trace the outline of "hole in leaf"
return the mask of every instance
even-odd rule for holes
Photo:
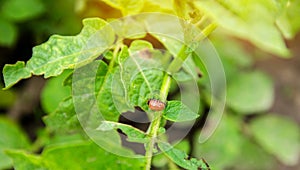
[[[126,112],[122,113],[119,119],[119,123],[130,125],[142,131],[146,132],[146,131],[148,128],[150,123],[147,115],[141,108],[137,107],[135,107],[135,111],[133,112]],[[118,130],[119,133],[121,137],[122,143],[122,145],[132,150],[137,154],[145,154],[144,144],[140,143],[130,142],[127,141],[127,136],[120,130]]]

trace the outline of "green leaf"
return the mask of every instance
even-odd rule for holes
[[[177,56],[177,55],[184,44],[178,40],[167,36],[158,35],[153,33],[151,35],[153,36],[161,42],[164,46],[173,56]]]
[[[210,137],[207,142],[203,143],[199,143],[199,136],[195,136],[194,141],[194,149],[192,154],[199,158],[205,158],[210,164],[213,169],[224,169],[229,168],[235,163],[236,159],[242,155],[243,151],[242,144],[244,136],[243,137],[240,131],[241,124],[241,120],[228,114],[224,113],[221,121],[216,130]]]
[[[174,121],[175,122],[179,122],[193,120],[199,117],[199,115],[198,114],[194,112],[181,102],[179,101],[169,101],[168,100],[167,105],[163,113],[163,117],[168,120]]]
[[[153,156],[152,161],[152,166],[156,167],[161,168],[167,165],[168,161],[168,158],[163,154],[160,154]]]
[[[13,65],[9,64],[6,64],[3,69],[3,74],[5,85],[5,89],[7,89],[22,79],[31,77],[31,74],[29,69],[25,67],[25,63],[21,61],[18,61],[17,63]]]
[[[103,149],[94,143],[87,141],[82,142],[78,142],[68,143],[50,147],[43,151],[42,155],[43,159],[47,164],[50,169],[71,169],[75,170],[86,169],[112,169],[110,170],[117,169],[142,169],[144,165],[144,159],[140,158],[133,158],[121,157],[117,155],[108,152]]]
[[[0,45],[3,46],[7,46],[7,47],[11,46],[16,42],[18,34],[18,31],[15,25],[10,22],[7,21],[1,18],[0,19]]]
[[[274,24],[276,18],[280,12],[282,12],[285,0],[280,2],[280,1],[267,0],[262,3],[262,2],[258,0],[252,1],[243,0],[237,2],[233,0],[227,1],[211,1],[205,0],[207,1],[195,1],[195,4],[199,9],[207,14],[230,34],[249,40],[253,43],[258,47],[269,52],[280,55],[286,57],[290,54],[280,33],[280,32]]]
[[[30,145],[29,140],[25,134],[16,124],[12,122],[8,119],[3,117],[0,117],[0,132],[1,136],[0,141],[0,169],[4,169],[8,168],[12,165],[12,161],[11,160],[4,152],[9,149],[28,149]]]
[[[124,97],[122,94],[122,84],[120,80],[116,80],[118,75],[118,68],[116,68],[111,72],[107,72],[104,78],[103,77],[103,82],[101,86],[100,87],[97,98],[97,102],[99,110],[103,116],[104,120],[117,121],[121,113],[130,110],[132,111],[134,109],[129,107],[124,99]]]
[[[152,165],[154,165],[156,167],[160,167],[160,168],[164,166],[170,161],[166,156],[167,155],[162,154],[158,154],[153,157]],[[185,139],[177,142],[173,142],[176,143],[175,148],[183,151],[186,153],[189,153],[191,148],[190,149],[190,144],[188,140]],[[169,168],[171,168],[170,165]],[[179,169],[178,167],[177,169]]]
[[[174,142],[178,144],[175,145],[175,148],[183,151],[186,153],[189,153],[191,149],[190,144],[190,142],[186,139],[184,139],[180,141],[178,142],[180,143]]]
[[[132,126],[120,123],[109,121],[103,121],[99,126],[97,129],[98,130],[104,131],[108,131],[120,129],[123,133],[125,133],[128,138],[127,140],[131,142],[133,142],[146,143],[150,138],[142,131]]]
[[[39,0],[25,0],[27,1],[21,0],[5,0],[1,7],[1,14],[8,19],[12,21],[21,22],[31,19],[40,15],[45,11],[45,7],[43,3]]]
[[[261,147],[254,143],[252,139],[249,139],[244,137],[242,140],[243,142],[241,146],[241,155],[243,156],[239,156],[235,159],[233,164],[231,165],[232,169],[245,170],[262,169],[267,170],[276,169],[275,166],[276,165],[274,157],[273,157],[261,148]]]
[[[75,111],[74,106],[72,99],[72,97],[68,97],[70,98],[67,98],[61,102],[56,110],[52,113],[44,117],[43,119],[46,125],[46,128],[54,132],[63,134],[65,133],[76,132],[81,131],[81,127],[79,122]]]
[[[183,19],[187,20],[188,18],[188,13],[187,9],[188,5],[186,2],[179,0],[174,0],[173,7],[174,5],[174,11],[176,12],[177,16]]]
[[[277,24],[279,28],[282,32],[285,37],[291,39],[299,32],[300,28],[300,22],[297,18],[297,17],[300,12],[300,1],[296,0],[290,0],[286,6],[286,8],[282,13],[280,17],[276,20],[276,24]]]
[[[166,156],[178,165],[183,168],[191,170],[199,170],[197,169],[209,170],[209,166],[205,163],[203,159],[199,160],[198,160],[195,158],[189,158],[189,156],[184,152],[180,150],[173,148],[170,144],[162,142],[160,142],[159,141],[158,146],[163,152]]]
[[[86,136],[83,135],[78,133],[70,134],[56,134],[58,133],[54,134],[51,138],[49,138],[46,144],[46,147],[50,147],[54,146],[63,145],[61,144],[65,145],[69,143],[80,142],[82,142],[86,140]]]
[[[17,97],[17,93],[16,95],[15,91],[11,90],[2,90],[3,87],[1,83],[0,84],[0,98],[4,100],[0,100],[0,108],[7,108],[11,107],[14,103]]]
[[[115,77],[114,72],[118,67],[113,68],[109,66],[108,70],[104,69],[104,70],[98,68],[106,68],[106,64],[103,65],[104,62],[100,60],[97,60],[75,70],[73,74],[72,83],[73,100],[76,113],[81,125],[89,137],[99,145],[108,149],[113,153],[118,154],[125,156],[130,156],[132,152],[121,145],[121,140],[119,134],[115,131],[100,131],[96,129],[103,120],[113,121],[117,121],[119,117],[123,110],[128,111],[126,110],[132,109],[127,106],[123,95],[120,95],[119,91],[123,84],[118,84],[120,80],[118,77],[116,82],[111,81]],[[94,91],[98,89],[96,81],[102,81],[102,83],[99,83],[99,93]],[[112,90],[113,86],[117,87],[117,90]],[[97,75],[99,76],[97,79]]]
[[[113,30],[117,30],[117,34],[119,39],[137,39],[145,37],[147,33],[144,26],[144,22],[141,22],[138,18],[138,17],[133,16],[129,16],[127,17],[123,17],[122,19],[114,20],[111,23],[110,21],[110,25],[115,29]]]
[[[274,88],[272,82],[268,76],[261,72],[255,71],[256,72],[238,74],[229,84],[227,90],[227,102],[228,106],[234,110],[239,113],[244,114],[258,113],[266,110],[270,108],[273,102],[274,98]]]
[[[114,34],[112,30],[104,20],[96,18],[83,19],[83,24],[84,26],[81,32],[76,36],[62,36],[54,35],[45,43],[41,45],[37,46],[33,48],[33,54],[32,58],[28,61],[27,66],[33,73],[39,75],[44,74],[45,78],[61,74],[64,69],[70,68],[74,68],[75,64],[83,64],[91,61],[94,59],[113,43],[114,39]]]
[[[130,85],[128,89],[128,94],[130,98],[130,103],[134,106],[138,106],[142,108],[144,110],[149,110],[148,103],[149,99],[156,98],[158,97],[159,90],[161,86],[163,75],[164,75],[162,71],[158,70],[147,70],[145,71],[139,72],[130,83]]]
[[[106,51],[103,55],[104,58],[108,60],[111,60],[113,57],[113,52],[109,50],[110,51]]]
[[[57,107],[62,100],[71,95],[71,91],[70,87],[65,87],[63,86],[63,82],[68,75],[70,74],[70,70],[65,70],[62,74],[56,77],[48,79],[43,89],[41,96],[41,104],[45,112],[48,113],[54,112]]]
[[[112,29],[105,21],[98,18],[91,18],[83,20],[83,24],[84,26],[80,34],[76,36],[61,36],[55,35],[51,36],[49,40],[45,43],[40,45],[33,48],[33,54],[31,59],[27,63],[26,67],[24,67],[24,63],[19,62],[13,66],[9,66],[9,71],[4,68],[3,75],[4,73],[6,89],[11,86],[21,79],[30,77],[30,73],[36,75],[40,75],[44,74],[45,79],[46,78],[59,75],[66,69],[73,68],[90,62],[97,57],[112,44],[115,38]],[[13,74],[16,70],[20,74]],[[21,75],[18,70],[21,70],[23,74]]]
[[[7,155],[13,160],[14,169],[19,170],[23,170],[27,169],[34,170],[47,170],[50,168],[47,168],[40,157],[30,154],[26,153],[23,151],[13,150],[9,150],[11,151],[7,151]]]
[[[131,49],[129,55],[127,58],[123,56],[122,62],[118,64],[120,69],[115,72],[114,80],[116,83],[112,88],[114,92],[121,90],[120,97],[125,97],[125,101],[130,107],[138,106],[145,110],[149,110],[148,105],[148,100],[152,98],[156,98],[158,97],[164,73],[161,69],[163,66],[163,54],[158,51],[151,51],[151,49],[148,50],[145,55],[149,55],[152,57],[145,57],[141,56],[140,52],[136,52],[133,50],[138,50],[139,48],[146,49],[143,47],[150,47],[150,44],[143,41],[136,41]],[[120,88],[117,84],[122,84],[122,91]],[[161,58],[160,62],[157,60]],[[123,54],[128,54],[124,52]]]
[[[174,14],[173,7],[173,0],[165,0],[163,1],[159,0],[144,0],[145,2],[144,1],[144,6],[141,12],[161,12],[165,13]]]
[[[122,69],[122,64],[129,56],[129,51],[127,46],[125,45],[123,45],[120,52],[119,53],[117,58],[117,62],[118,64],[121,68],[119,69]]]
[[[36,156],[31,154],[24,153],[23,151],[11,151],[8,153],[14,161],[14,167],[18,170],[28,169],[32,170],[61,169],[67,169],[78,170],[85,169],[89,170],[98,169],[122,169],[126,170],[135,169],[143,169],[145,162],[143,158],[132,158],[122,157],[108,152],[103,149],[94,143],[90,141],[70,141],[66,143],[61,143],[50,147],[46,147],[40,156]]]
[[[136,52],[139,52],[140,50],[149,49],[153,49],[153,47],[151,43],[147,41],[143,40],[134,40],[131,44],[128,50],[129,50],[130,53],[133,54]]]
[[[300,152],[300,130],[299,125],[295,122],[283,116],[276,115],[272,114],[268,114],[270,115],[266,115],[256,118],[250,122],[250,127],[251,131],[254,137],[259,144],[267,151],[272,154],[276,156],[279,160],[287,165],[296,165],[299,159],[300,155],[299,150]]]

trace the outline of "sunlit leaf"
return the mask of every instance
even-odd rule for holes
[[[138,13],[143,7],[144,5],[144,0],[134,1],[136,0],[102,0],[106,3],[111,6],[120,10],[122,10],[121,11],[123,15],[134,14]]]
[[[144,6],[141,11],[142,12],[160,12],[172,14],[176,14],[175,13],[173,9],[173,0],[163,0],[165,1],[157,0],[144,0],[145,2],[144,1]]]
[[[282,32],[285,37],[290,39],[294,37],[300,29],[300,22],[297,18],[299,17],[297,17],[300,12],[300,1],[296,0],[289,0],[286,6],[286,8],[282,13],[280,17],[276,20],[276,23]]]
[[[44,77],[47,78],[52,76],[56,76],[61,74],[63,70],[70,68],[74,68],[76,64],[85,64],[90,62],[94,59],[113,43],[114,39],[115,38],[111,28],[107,24],[105,21],[98,18],[92,18],[83,20],[84,27],[81,32],[81,33],[76,36],[62,36],[54,35],[45,43],[40,45],[33,48],[33,54],[31,59],[27,63],[26,68],[23,62],[19,62],[13,66],[8,66],[4,67],[3,73],[5,78],[5,84],[7,88],[11,86],[21,79],[30,77],[30,73],[36,75],[40,75],[44,74]],[[14,73],[21,69],[23,74],[16,74]],[[9,72],[7,67],[10,67]]]
[[[274,24],[275,20],[277,16],[283,9],[284,1],[276,2],[269,0],[262,2],[258,0],[253,1],[249,1],[245,0],[236,2],[237,1],[209,1],[196,1],[195,4],[196,6],[207,14],[216,22],[230,34],[232,34],[242,38],[248,39],[258,47],[263,49],[272,53],[278,54],[285,57],[289,55],[289,52],[281,35],[280,32]]]

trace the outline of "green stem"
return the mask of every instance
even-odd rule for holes
[[[160,100],[164,102],[166,101],[169,90],[171,83],[171,76],[169,74],[165,74],[161,88],[160,93]]]
[[[146,145],[146,154],[145,152],[146,163],[145,170],[149,170],[151,169],[151,165],[153,153],[154,145],[156,141],[157,133],[160,125],[161,117],[161,113],[158,113],[158,116],[152,121],[148,130],[148,136],[152,139]]]
[[[167,72],[164,77],[160,92],[160,100],[164,102],[166,101],[169,91],[171,83],[171,74],[172,74],[178,71],[181,67],[184,61],[188,58],[189,54],[188,49],[189,51],[189,47],[187,45],[183,45],[179,52],[177,57],[172,61],[167,70]],[[156,143],[156,139],[161,123],[162,115],[163,111],[153,113],[155,114],[154,119],[151,123],[147,131],[148,136],[152,139],[147,143],[145,147],[146,151],[145,155],[146,159],[146,164],[145,168],[146,170],[150,170],[151,169],[151,165],[154,147],[155,143]],[[216,28],[216,24],[211,24],[205,28],[202,35],[205,35],[205,37],[209,34]],[[202,40],[202,37],[201,39],[198,40]]]
[[[146,151],[145,155],[146,159],[146,165],[145,169],[148,170],[152,169],[151,168],[151,165],[153,153],[154,146],[156,142],[156,138],[159,130],[163,111],[160,111],[155,113],[154,119],[151,123],[149,128],[147,132],[149,137],[152,139],[146,145]],[[160,93],[160,100],[162,101],[166,101],[168,93],[170,88],[171,82],[171,77],[169,74],[165,74],[161,88]]]
[[[122,45],[122,43],[118,43],[117,45],[116,43],[116,46],[113,52],[113,55],[108,67],[108,72],[111,72],[114,66],[115,62],[117,58],[118,53]]]
[[[202,33],[198,35],[195,39],[195,41],[200,41],[204,39],[209,35],[217,28],[217,24],[216,23],[212,23],[210,24],[206,27],[203,29]]]
[[[169,66],[167,70],[168,73],[171,74],[172,74],[178,71],[181,67],[186,58],[190,55],[187,54],[188,47],[185,45],[183,45],[179,52],[177,57],[175,58],[174,59]]]
[[[172,61],[167,70],[168,73],[165,74],[162,84],[160,92],[160,100],[162,101],[166,101],[169,90],[171,83],[171,74],[177,72],[181,67],[183,63],[188,56],[186,52],[188,48],[188,47],[184,45],[181,49],[177,57]],[[150,170],[153,153],[154,146],[156,142],[156,140],[157,134],[161,124],[162,115],[162,111],[161,111],[153,113],[155,114],[154,119],[151,123],[147,131],[148,135],[151,139],[146,145],[146,151],[145,155],[146,159],[146,165],[145,170]]]

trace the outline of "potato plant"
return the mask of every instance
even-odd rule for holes
[[[16,169],[149,169],[153,167],[163,169],[199,169],[203,170],[216,169],[271,169],[275,158],[287,165],[295,165],[299,157],[299,126],[292,121],[283,117],[270,114],[255,117],[249,122],[243,121],[246,116],[263,114],[271,107],[274,99],[273,82],[266,74],[258,70],[251,71],[253,60],[236,41],[229,40],[227,36],[234,36],[252,43],[261,50],[286,58],[291,55],[283,39],[293,37],[299,29],[300,25],[294,18],[297,12],[297,1],[276,1],[271,0],[261,1],[182,1],[178,0],[168,1],[117,1],[103,0],[103,3],[120,12],[121,18],[104,19],[97,17],[83,19],[81,32],[73,36],[52,35],[47,41],[32,48],[32,56],[27,62],[19,61],[14,64],[7,64],[3,69],[3,75],[6,91],[22,79],[43,75],[48,81],[41,96],[43,109],[48,114],[42,118],[46,126],[40,133],[36,141],[32,145],[21,131],[6,120],[0,121],[0,126],[7,127],[15,137],[11,140],[22,141],[22,145],[17,144],[11,147],[4,145],[3,158],[7,161],[1,165],[5,168],[12,166]],[[282,123],[289,133],[279,130],[273,133],[272,126]],[[281,146],[289,141],[288,149]],[[182,134],[175,138],[178,128]],[[41,7],[35,15],[46,9]],[[13,40],[3,40],[6,45]],[[276,142],[267,140],[277,138]],[[41,154],[35,154],[41,148]],[[215,154],[216,150],[224,154]],[[246,159],[240,158],[241,153]]]

